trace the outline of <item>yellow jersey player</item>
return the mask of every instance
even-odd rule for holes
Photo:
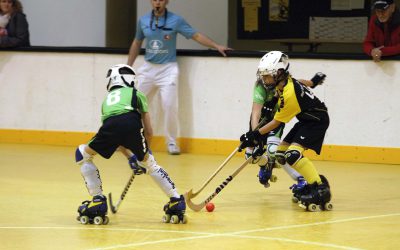
[[[278,108],[272,120],[259,129],[245,133],[240,138],[242,148],[258,146],[262,141],[262,136],[279,127],[283,123],[287,123],[295,117],[299,120],[298,121],[280,144],[275,155],[278,162],[282,165],[288,164],[303,176],[310,185],[297,196],[302,207],[314,212],[319,205],[321,209],[328,210],[332,210],[330,186],[325,177],[319,175],[314,165],[303,153],[307,149],[311,149],[320,154],[326,131],[329,126],[329,117],[327,109],[324,103],[317,98],[308,87],[302,84],[297,80],[291,77],[288,70],[289,66],[288,56],[280,51],[272,51],[264,55],[261,60],[258,71],[258,75],[265,85],[275,89],[279,97],[278,104]],[[322,83],[318,79],[318,75],[312,79],[313,87]]]

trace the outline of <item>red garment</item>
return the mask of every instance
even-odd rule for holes
[[[367,55],[371,55],[371,50],[377,47],[384,46],[381,50],[382,52],[382,56],[400,55],[400,13],[397,7],[391,18],[387,23],[383,23],[379,22],[376,15],[373,15],[370,20],[367,34],[363,43],[363,50]]]

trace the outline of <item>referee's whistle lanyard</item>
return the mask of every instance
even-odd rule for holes
[[[152,12],[150,22],[150,28],[153,32],[154,31],[157,29],[166,30],[171,30],[167,28],[165,28],[167,22],[168,12],[166,8],[165,10],[165,12],[164,17],[165,15],[164,24],[162,26],[158,26],[159,17],[154,15],[154,10],[152,10]],[[153,24],[155,18],[155,26],[153,30]]]

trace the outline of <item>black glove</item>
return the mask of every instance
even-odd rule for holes
[[[244,148],[249,147],[254,147],[258,145],[261,141],[261,135],[259,131],[257,130],[253,131],[250,131],[245,134],[243,134],[240,138],[241,143],[239,147],[239,152],[241,152]]]
[[[275,109],[276,105],[278,101],[278,97],[274,96],[270,101],[264,103],[263,107],[261,111],[261,117],[266,117],[268,121],[273,119],[273,113]]]
[[[136,155],[134,155],[128,159],[128,163],[131,168],[133,171],[135,175],[147,174],[145,173],[147,172],[146,168],[140,166],[138,161]]]
[[[252,153],[252,155],[253,159],[257,159],[261,156],[266,152],[266,147],[265,149],[264,144],[262,140],[261,140],[259,144],[255,147]]]
[[[324,81],[326,77],[326,75],[325,74],[321,72],[317,72],[311,79],[311,80],[313,83],[312,89],[313,88],[314,88],[319,85],[321,85]]]

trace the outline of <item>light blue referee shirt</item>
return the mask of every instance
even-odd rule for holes
[[[165,22],[165,15],[158,18],[158,29],[156,26],[156,17],[153,16],[152,27],[149,26],[152,18],[152,12],[150,12],[141,17],[137,25],[135,39],[140,40],[145,40],[145,47],[146,51],[145,56],[145,60],[156,64],[164,64],[170,62],[176,62],[176,43],[177,33],[182,34],[185,38],[190,39],[197,31],[190,26],[182,17],[166,10],[167,17]]]

